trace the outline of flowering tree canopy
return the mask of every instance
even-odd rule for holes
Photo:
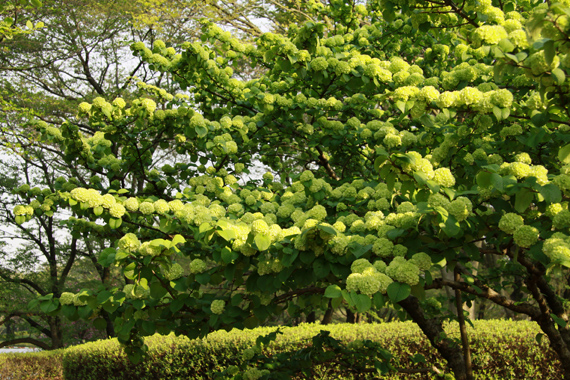
[[[216,329],[254,327],[274,315],[300,313],[300,304],[333,309],[343,304],[363,312],[390,302],[406,311],[450,364],[458,380],[470,377],[464,357],[450,339],[442,339],[441,320],[425,299],[425,290],[447,286],[474,297],[483,297],[537,321],[558,354],[570,379],[570,332],[563,298],[557,291],[556,281],[566,281],[570,260],[570,128],[567,71],[570,67],[570,2],[492,1],[371,1],[364,6],[336,0],[326,5],[311,1],[311,21],[290,27],[287,35],[267,33],[247,44],[205,20],[201,39],[174,47],[157,40],[152,47],[137,42],[130,48],[154,69],[175,80],[186,93],[173,95],[156,86],[139,83],[140,98],[131,100],[98,98],[80,105],[78,117],[58,128],[39,121],[36,126],[44,141],[59,146],[78,173],[90,173],[90,182],[61,178],[54,192],[22,187],[17,190],[36,199],[13,210],[19,222],[69,209],[73,215],[65,221],[77,235],[99,236],[109,242],[98,258],[103,266],[119,265],[129,282],[125,287],[42,296],[38,301],[55,313],[96,319],[101,308],[113,317],[118,337],[135,360],[144,351],[141,336],[172,331],[196,337]],[[520,279],[522,296],[502,295],[496,272],[509,283]],[[499,257],[501,267],[477,271],[488,256]],[[260,162],[268,169],[262,178],[250,180],[249,172]],[[252,80],[239,74],[245,64],[263,73]],[[439,267],[455,272],[454,280],[439,278]],[[179,264],[181,256],[191,261],[186,267]]]

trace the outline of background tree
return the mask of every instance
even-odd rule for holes
[[[29,120],[42,120],[58,127],[66,119],[73,118],[80,100],[91,99],[101,95],[109,97],[122,96],[127,99],[147,91],[132,84],[140,80],[170,89],[175,88],[168,74],[149,70],[149,64],[132,55],[129,44],[135,41],[144,41],[150,44],[159,37],[170,45],[197,35],[200,17],[208,16],[248,37],[262,33],[250,19],[266,15],[274,17],[274,13],[246,2],[234,4],[232,10],[226,6],[185,1],[71,1],[46,1],[40,9],[34,9],[21,5],[6,5],[3,9],[16,20],[14,25],[30,20],[35,26],[43,20],[48,26],[32,34],[12,33],[0,41],[0,90],[3,95],[0,111],[2,125],[3,167],[5,173],[20,173],[20,183],[27,184],[18,191],[11,174],[2,181],[3,202],[4,240],[23,245],[21,250],[5,249],[1,273],[7,288],[22,287],[21,294],[60,294],[67,290],[78,291],[69,283],[77,261],[83,257],[81,266],[92,265],[90,272],[102,283],[107,283],[111,272],[97,263],[97,253],[110,243],[102,236],[89,238],[84,228],[60,223],[60,215],[50,213],[50,205],[45,203],[41,223],[23,228],[18,225],[10,211],[14,204],[29,200],[28,188],[36,192],[36,186],[47,187],[54,193],[67,181],[85,186],[108,180],[99,173],[69,165],[54,141],[40,141],[37,130],[30,126]],[[33,338],[35,332],[55,338],[50,342],[42,341],[42,348],[56,348],[65,344],[64,332],[69,330],[67,325],[64,329],[58,316],[46,316],[46,310],[36,308],[26,322],[36,320],[27,329]],[[151,168],[174,151],[158,138],[148,148],[150,152],[159,152],[144,162]],[[2,310],[7,324],[30,310],[20,307],[27,302],[20,302]],[[86,135],[93,135],[97,130],[90,125],[73,121]],[[131,180],[134,185],[144,187],[145,180],[132,173]],[[108,335],[114,335],[111,321],[106,321],[105,329]],[[5,340],[0,345],[14,344],[14,340]],[[34,285],[24,287],[24,281]],[[246,76],[256,75],[243,71]]]

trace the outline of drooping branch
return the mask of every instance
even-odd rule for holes
[[[493,289],[486,285],[476,281],[475,285],[480,289],[476,289],[469,285],[463,282],[450,281],[442,279],[435,279],[431,285],[427,285],[425,289],[439,289],[447,286],[453,289],[458,289],[464,292],[477,296],[485,298],[496,304],[516,312],[525,314],[532,318],[540,316],[540,310],[536,307],[527,303],[515,302],[500,294]]]
[[[17,345],[20,344],[31,344],[44,350],[50,350],[51,348],[49,345],[39,340],[32,338],[19,338],[10,340],[0,342],[0,348]]]

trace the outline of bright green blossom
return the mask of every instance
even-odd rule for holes
[[[190,272],[193,274],[197,274],[205,272],[207,269],[207,265],[203,260],[199,259],[195,259],[190,262]]]
[[[500,220],[498,225],[501,230],[508,234],[512,234],[520,227],[524,225],[524,220],[520,215],[513,213],[508,213],[503,215]]]
[[[526,225],[518,227],[515,231],[513,235],[514,241],[517,245],[524,248],[528,248],[535,244],[538,240],[539,235],[539,231],[534,227]]]
[[[211,306],[210,308],[213,314],[222,314],[225,307],[225,301],[221,300],[214,300],[213,302],[212,300]]]

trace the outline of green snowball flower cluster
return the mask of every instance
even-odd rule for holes
[[[154,257],[158,256],[162,254],[163,248],[159,245],[154,245],[150,243],[152,242],[143,242],[140,246],[138,250],[139,253],[143,256],[150,256]]]
[[[63,292],[60,297],[59,300],[60,304],[63,305],[72,305],[74,304],[75,294],[68,292]]]
[[[380,238],[374,242],[372,249],[373,253],[380,257],[388,257],[392,255],[392,250],[393,252],[394,245],[391,241],[386,238]]]
[[[419,283],[420,268],[416,265],[415,261],[409,261],[401,256],[396,256],[390,263],[387,267],[385,271],[387,276],[388,276],[395,281],[413,286]]]
[[[150,295],[150,289],[146,289],[139,285],[133,284],[128,284],[124,286],[123,291],[125,294],[127,299],[131,299],[135,300],[140,299],[145,299],[149,297]]]
[[[537,242],[539,237],[539,231],[534,227],[526,225],[518,227],[515,231],[513,235],[514,242],[519,246],[525,248],[529,248]]]
[[[133,253],[138,251],[141,245],[141,243],[136,235],[132,233],[128,233],[125,235],[120,239],[119,238],[118,244],[119,248],[125,250],[125,251]]]
[[[16,216],[32,216],[34,212],[34,208],[32,206],[16,205],[13,210],[13,214]]]
[[[471,214],[472,210],[472,203],[468,198],[464,197],[459,197],[448,204],[446,208],[450,215],[452,215],[460,222],[466,220],[469,215]]]
[[[346,281],[346,289],[349,291],[356,291],[366,295],[371,296],[379,292],[385,294],[388,286],[393,282],[392,279],[385,274],[378,272],[374,266],[370,265],[368,268],[364,269],[362,273],[353,273],[349,275]]]
[[[414,254],[410,260],[409,261],[414,264],[422,271],[426,271],[430,269],[432,265],[432,261],[430,256],[424,252],[419,252],[415,254]]]
[[[265,370],[260,370],[256,368],[251,368],[243,372],[242,376],[243,380],[257,380],[264,376],[269,374],[270,372],[269,370],[263,369]]]
[[[570,227],[570,212],[568,209],[564,209],[556,214],[553,218],[552,221],[553,227],[556,229],[563,229],[569,227]]]
[[[211,306],[210,308],[213,314],[215,314],[219,315],[223,313],[225,306],[225,301],[217,299],[217,300],[212,301]]]
[[[125,207],[122,204],[116,203],[112,205],[111,205],[109,209],[109,213],[112,217],[116,218],[120,218],[124,215],[126,211]]]
[[[82,300],[81,301],[80,296],[84,294],[81,293],[77,293],[79,294],[74,294],[73,301],[73,305],[79,307],[88,305],[86,300]]]
[[[190,262],[190,263],[189,267],[192,274],[199,274],[205,272],[207,269],[207,265],[203,260],[199,259],[195,259]]]
[[[516,230],[518,228],[524,225],[524,219],[520,215],[513,213],[508,213],[503,215],[500,220],[498,226],[501,230],[508,234],[513,234]]]
[[[472,36],[473,42],[476,44],[486,43],[492,45],[498,44],[502,39],[507,38],[508,34],[504,27],[500,25],[483,25],[475,30]]]
[[[446,168],[439,168],[434,171],[434,181],[440,185],[440,186],[447,187],[453,187],[455,184],[455,178],[451,172],[450,169]]]
[[[570,260],[570,237],[560,232],[555,232],[550,238],[545,240],[543,246],[543,252],[553,261],[566,261]]]
[[[364,270],[373,266],[372,265],[367,259],[356,259],[351,265],[351,269],[352,273],[363,273]]]
[[[164,275],[167,280],[172,281],[176,280],[183,276],[184,275],[184,271],[181,265],[177,263],[173,263],[167,270],[164,270]]]
[[[140,212],[144,215],[149,215],[155,212],[154,206],[153,203],[149,202],[142,202],[139,206],[139,208]]]

